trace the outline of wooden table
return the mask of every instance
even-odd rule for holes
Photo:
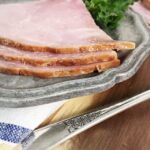
[[[149,150],[150,148],[150,101],[146,101],[148,102],[143,103],[120,114],[102,123],[77,136],[67,141],[61,145],[55,148],[54,150]],[[105,103],[109,103],[113,101],[128,97],[128,96],[132,96],[143,91],[150,89],[150,58],[148,58],[136,75],[127,81],[119,84],[109,90],[105,91],[105,92],[87,96],[76,98],[70,101],[65,103],[63,107],[59,109],[56,113],[45,121],[44,124],[48,124],[49,122],[53,122],[72,116],[79,114],[92,108],[101,105]]]

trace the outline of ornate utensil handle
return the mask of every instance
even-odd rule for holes
[[[36,150],[38,146],[38,150],[49,150],[55,146],[76,135],[82,132],[99,123],[123,111],[133,106],[150,99],[150,90],[149,90],[147,91],[135,96],[123,101],[107,106],[104,107],[85,114],[80,116],[65,120],[52,125],[47,126],[41,129],[39,129],[34,133],[40,135],[32,144],[29,149],[30,150]]]

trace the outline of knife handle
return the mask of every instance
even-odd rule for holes
[[[38,150],[49,150],[55,146],[86,130],[109,118],[123,111],[140,103],[150,99],[150,90],[149,90],[130,98],[123,101],[112,104],[108,106],[108,105],[102,108],[97,109],[91,112],[69,119],[53,124],[37,130],[36,129],[35,134],[40,132],[44,132],[33,142],[29,149],[30,150],[36,150],[37,146],[38,148]]]

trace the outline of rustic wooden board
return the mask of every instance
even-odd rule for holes
[[[146,102],[128,110],[115,117],[104,122],[79,135],[59,146],[53,150],[90,150],[114,150],[112,149],[119,150],[125,149],[128,150],[148,150],[150,147],[150,101]],[[128,80],[124,82],[117,85],[111,89],[105,92],[93,95],[82,97],[77,98],[74,100],[68,102],[50,118],[46,120],[45,124],[56,121],[75,115],[79,114],[92,108],[105,103],[109,103],[115,100],[119,100],[119,99],[128,97],[146,90],[150,88],[150,69],[149,71],[150,63],[150,57],[144,64],[135,76]]]

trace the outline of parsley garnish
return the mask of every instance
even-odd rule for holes
[[[133,4],[134,0],[85,0],[85,3],[88,9],[91,13],[97,24],[101,26],[101,27],[107,31],[109,31],[113,30],[117,28],[119,24],[119,21],[123,18],[125,13],[128,8],[129,5],[132,4]]]

